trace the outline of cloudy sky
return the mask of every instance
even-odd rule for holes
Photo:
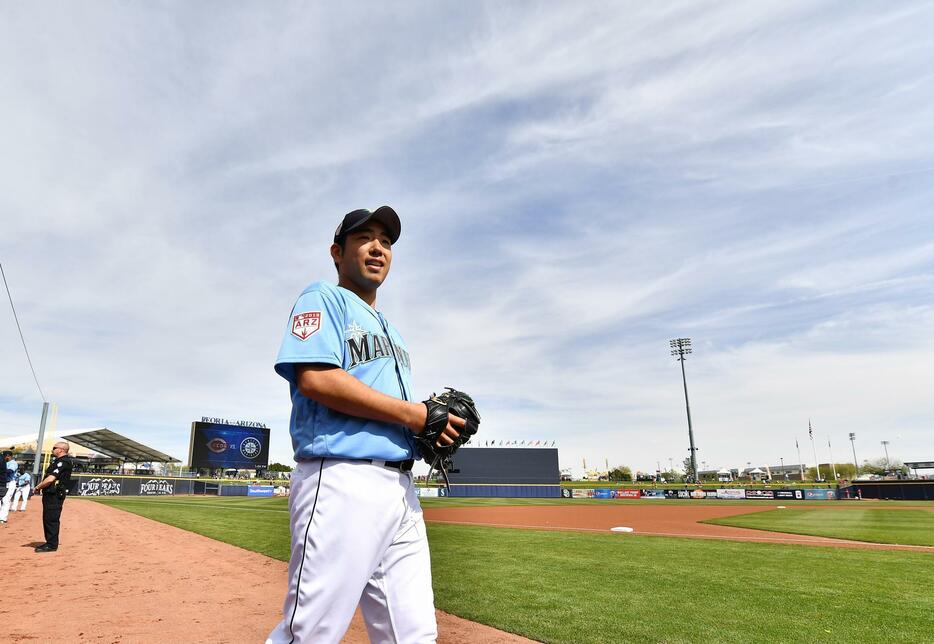
[[[5,3],[0,6],[0,256],[45,398],[60,405],[58,429],[107,426],[186,460],[190,423],[204,415],[261,421],[273,428],[272,461],[290,461],[288,389],[271,368],[294,298],[310,281],[334,278],[327,247],[339,218],[350,209],[391,204],[403,218],[403,233],[378,304],[408,340],[420,395],[450,384],[475,394],[484,417],[479,440],[557,440],[563,467],[623,464],[649,471],[687,456],[687,427],[679,365],[669,354],[669,338],[692,337],[695,349],[686,366],[699,459],[711,467],[797,462],[795,438],[805,462],[814,462],[806,428],[812,420],[822,462],[830,439],[836,461],[852,460],[848,432],[855,432],[858,458],[879,458],[885,439],[894,458],[931,460],[934,456],[934,11],[932,3],[848,2],[586,3],[429,1],[397,3]],[[7,301],[0,308],[0,436],[36,431],[42,406]]]

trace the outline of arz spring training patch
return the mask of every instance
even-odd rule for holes
[[[293,318],[291,333],[300,340],[304,341],[320,329],[321,319],[321,311],[310,311],[297,314]]]

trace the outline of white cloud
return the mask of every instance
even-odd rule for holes
[[[184,459],[189,421],[204,414],[267,421],[274,429],[273,460],[288,459],[288,399],[271,366],[291,301],[306,282],[333,276],[326,245],[343,211],[390,202],[403,214],[403,238],[380,302],[410,343],[420,393],[454,383],[484,400],[484,434],[493,439],[558,439],[566,464],[619,462],[645,469],[687,453],[679,368],[666,352],[669,337],[692,336],[698,349],[687,364],[701,458],[713,464],[778,461],[808,416],[839,444],[855,430],[870,458],[893,432],[905,458],[929,456],[931,403],[925,395],[934,276],[931,239],[932,97],[931,7],[817,5],[801,3],[532,6],[429,3],[382,9],[353,4],[325,12],[306,5],[146,8],[118,4],[70,10],[21,7],[0,9],[0,133],[8,151],[0,161],[0,251],[43,387],[61,407],[61,427],[109,424]],[[38,422],[39,401],[11,318],[0,314],[0,435],[25,433]]]

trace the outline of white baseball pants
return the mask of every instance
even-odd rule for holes
[[[26,504],[29,500],[29,487],[25,486],[16,488],[13,493],[13,498],[10,502],[10,512],[16,512],[16,502],[19,501],[19,508],[21,512],[26,509]]]
[[[12,497],[10,511],[16,511],[15,507],[18,500],[20,501],[20,511],[25,511],[29,497],[30,488],[26,486],[16,488]]]
[[[290,497],[291,548],[288,589],[282,619],[267,639],[267,644],[340,643],[359,604],[372,642],[400,644],[434,643],[437,636],[428,545],[421,509],[413,486],[411,474],[366,461],[327,458],[299,463],[292,474]]]
[[[0,502],[0,521],[7,521],[13,494],[15,490],[15,483],[9,483],[5,493]]]

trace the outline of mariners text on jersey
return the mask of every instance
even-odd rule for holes
[[[402,337],[381,313],[372,308],[351,291],[325,282],[315,282],[305,289],[293,307],[275,366],[277,373],[289,381],[293,408],[290,429],[296,460],[327,456],[360,459],[405,460],[415,456],[414,442],[410,431],[404,426],[345,415],[305,397],[298,391],[294,369],[296,364],[329,364],[343,369],[370,387],[393,397],[411,400],[411,360]]]

